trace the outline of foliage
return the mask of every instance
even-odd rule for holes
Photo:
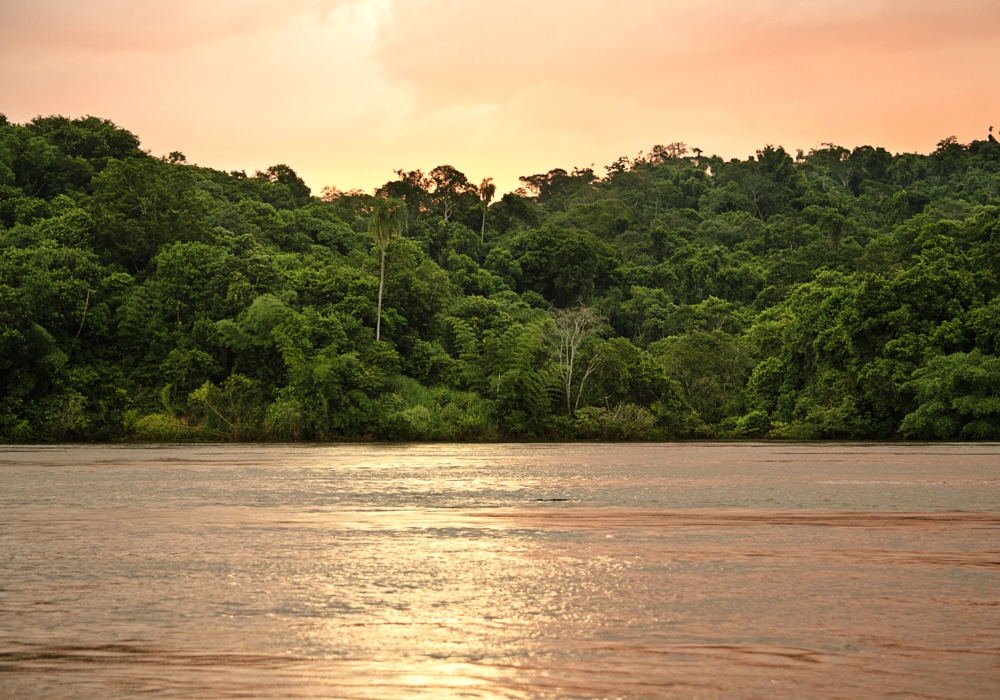
[[[177,152],[161,160],[141,150],[138,138],[104,119],[48,117],[17,125],[0,116],[0,440],[10,442],[102,440],[328,440],[667,439],[692,436],[888,439],[1000,439],[1000,143],[943,139],[931,155],[897,154],[867,146],[849,150],[830,144],[795,157],[769,145],[747,160],[724,160],[677,143],[616,161],[601,178],[592,169],[554,170],[522,178],[523,188],[499,197],[489,177],[477,186],[453,166],[399,172],[373,195],[327,189],[317,198],[290,166],[280,164],[248,176],[192,166]]]
[[[619,404],[612,410],[599,407],[586,407],[578,411],[575,422],[581,437],[605,440],[640,440],[658,437],[655,427],[656,419],[648,409],[632,404]]]
[[[900,430],[907,437],[919,439],[951,438],[997,440],[1000,436],[1000,358],[983,355],[976,349],[969,353],[958,353],[937,357],[914,373],[914,380],[906,386],[917,394],[918,408],[904,417]]]

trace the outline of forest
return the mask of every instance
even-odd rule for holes
[[[827,439],[1000,440],[1000,144],[992,137],[966,144],[947,137],[928,155],[836,146],[792,154],[768,144],[747,160],[726,160],[676,142],[615,161],[602,172],[581,168],[524,176],[521,189],[499,196],[490,179],[477,184],[448,164],[426,172],[402,169],[374,194],[328,188],[316,196],[289,165],[248,174],[192,166],[179,151],[160,159],[143,150],[137,136],[103,118],[42,117],[17,125],[0,114],[0,441],[8,443],[84,441],[508,440]]]

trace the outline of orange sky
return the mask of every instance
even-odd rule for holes
[[[19,123],[40,114],[102,115],[135,132],[155,155],[180,149],[190,161],[222,169],[258,170],[279,162],[293,166],[317,193],[325,185],[371,188],[393,178],[392,168],[425,169],[448,162],[477,180],[493,175],[503,191],[517,186],[517,177],[559,167],[602,165],[660,143],[679,141],[728,157],[745,157],[767,143],[808,149],[824,142],[882,145],[894,151],[930,151],[942,137],[984,138],[991,123],[1000,128],[1000,0],[92,0],[0,0],[0,111]]]

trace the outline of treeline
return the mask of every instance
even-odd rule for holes
[[[319,198],[284,164],[250,175],[189,166],[180,152],[158,159],[141,150],[137,137],[104,119],[48,117],[17,126],[0,115],[0,440],[11,442],[86,440],[583,439],[665,439],[681,437],[1000,439],[1000,145],[991,137],[965,145],[949,137],[928,156],[832,146],[793,156],[769,145],[747,160],[725,160],[674,144],[613,163],[602,177],[588,168],[522,177],[523,188],[498,198],[490,180],[477,185],[449,165],[426,172],[401,170],[374,195],[326,189]]]

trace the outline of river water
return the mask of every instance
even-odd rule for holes
[[[5,447],[0,450],[0,698],[327,698],[487,698],[572,697],[677,698],[1000,698],[1000,445],[738,444],[661,444],[321,446]]]

